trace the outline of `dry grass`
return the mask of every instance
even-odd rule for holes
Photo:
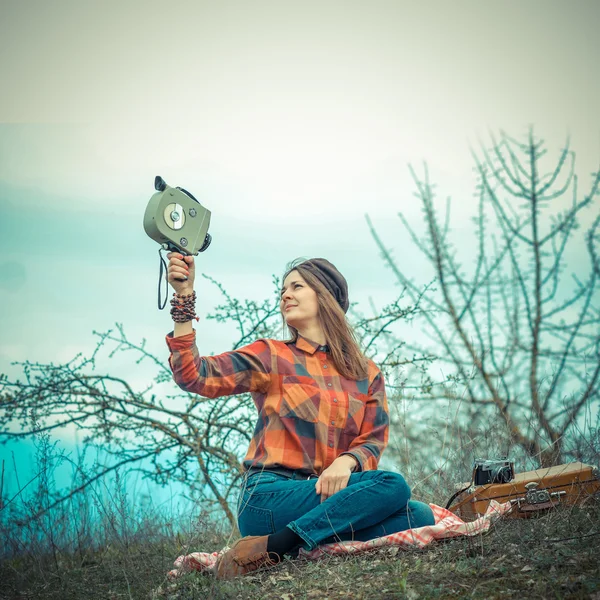
[[[191,574],[176,583],[164,587],[164,597],[229,599],[248,598],[271,600],[330,599],[455,598],[600,598],[600,574],[598,569],[600,552],[599,505],[595,503],[588,506],[562,509],[534,519],[501,521],[487,535],[472,539],[461,539],[435,544],[424,550],[383,549],[352,557],[329,557],[316,562],[287,560],[275,569],[230,582],[220,582],[208,577]]]
[[[103,484],[90,488],[34,522],[26,518],[52,502],[52,481],[41,479],[27,500],[22,497],[0,506],[0,547],[5,554],[0,564],[0,599],[39,599],[56,600],[87,599],[255,599],[260,600],[436,598],[548,598],[587,598],[600,600],[600,498],[575,507],[561,507],[533,519],[501,519],[486,535],[436,543],[423,550],[380,549],[356,556],[334,556],[315,561],[285,559],[277,568],[231,581],[217,581],[211,576],[192,572],[172,582],[166,578],[177,556],[195,551],[214,552],[234,542],[223,520],[219,521],[202,512],[186,511],[185,516],[168,514],[150,506],[132,508],[125,492],[126,484],[117,474],[113,487]],[[432,477],[430,487],[423,486],[418,499],[444,504],[449,492],[446,479]],[[43,445],[42,460],[52,452],[48,445]]]
[[[541,517],[525,520],[502,519],[487,535],[473,539],[461,539],[435,544],[424,550],[381,549],[358,556],[330,557],[317,561],[287,559],[276,568],[228,582],[217,581],[212,576],[190,573],[171,583],[165,578],[174,558],[187,549],[179,543],[180,535],[126,545],[117,542],[92,552],[37,556],[25,555],[5,561],[0,568],[1,598],[39,598],[67,600],[73,598],[142,599],[161,598],[298,600],[303,599],[482,598],[600,598],[599,558],[600,554],[600,504],[596,501],[585,506],[558,509]],[[194,549],[212,551],[224,546],[226,537],[208,528]]]

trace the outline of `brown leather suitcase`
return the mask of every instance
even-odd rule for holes
[[[555,466],[517,474],[509,483],[495,483],[471,487],[458,496],[458,500],[448,509],[467,521],[476,519],[485,513],[492,499],[502,504],[509,501],[514,505],[509,517],[528,517],[560,505],[574,505],[600,499],[600,476],[597,468],[578,462]]]

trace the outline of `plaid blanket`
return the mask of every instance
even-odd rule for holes
[[[501,505],[492,499],[485,515],[472,522],[465,522],[452,512],[434,504],[429,504],[435,517],[435,524],[391,534],[367,541],[347,541],[320,545],[311,551],[300,548],[298,558],[304,558],[310,560],[317,560],[325,555],[346,554],[356,554],[376,548],[391,546],[410,547],[424,547],[436,540],[443,540],[458,537],[479,535],[488,531],[491,526],[496,520],[510,511],[512,507],[510,501]],[[175,569],[168,573],[168,578],[173,579],[189,571],[212,572],[219,556],[230,548],[226,547],[218,552],[207,553],[201,552],[195,552],[180,556],[174,562]]]

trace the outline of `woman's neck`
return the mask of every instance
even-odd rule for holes
[[[325,345],[326,342],[324,334],[320,326],[316,326],[310,327],[310,326],[302,329],[298,329],[298,333],[303,337],[312,341],[320,345]]]

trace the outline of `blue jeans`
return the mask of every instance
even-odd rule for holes
[[[254,473],[246,479],[241,491],[238,503],[238,525],[242,536],[255,535],[270,535],[287,526],[305,542],[302,547],[310,551],[320,544],[351,540],[363,541],[409,529],[434,524],[434,516],[429,506],[424,503],[410,500],[411,492],[402,475],[392,472],[378,470],[352,473],[346,487],[321,502],[321,496],[316,494],[315,487],[317,479],[290,479],[267,471]]]

